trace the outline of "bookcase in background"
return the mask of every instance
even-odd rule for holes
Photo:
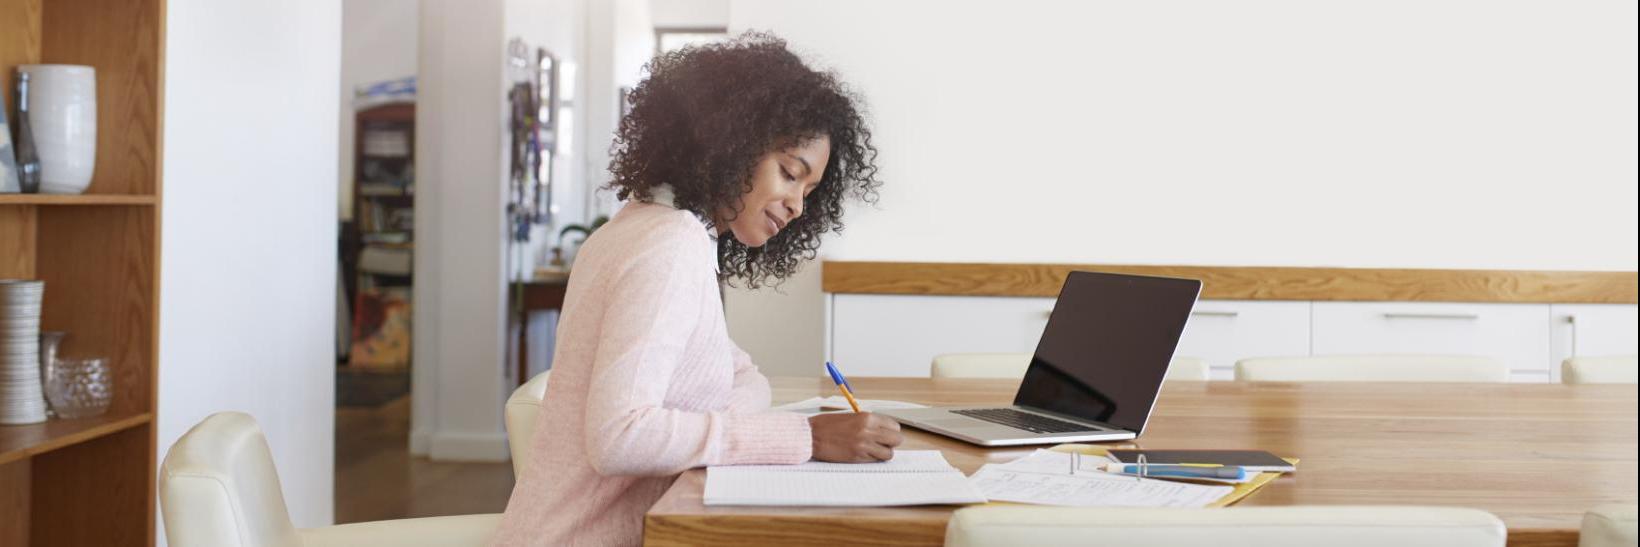
[[[64,356],[107,356],[114,379],[115,396],[108,412],[101,416],[17,426],[0,426],[0,545],[153,545],[155,528],[156,408],[159,241],[160,236],[164,0],[0,0],[0,85],[9,109],[16,65],[47,63],[89,65],[97,71],[98,123],[95,175],[85,195],[0,195],[0,278],[42,279],[46,282],[41,329],[69,332],[61,350]]]
[[[409,364],[409,322],[414,238],[414,194],[415,104],[397,101],[356,111],[353,222],[344,228],[342,256],[348,301],[352,311],[350,349],[344,373],[405,373]],[[338,392],[345,398],[346,386]]]

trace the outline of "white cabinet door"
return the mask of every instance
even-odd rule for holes
[[[1553,352],[1552,375],[1557,382],[1560,378],[1560,362],[1567,358],[1575,356],[1595,356],[1636,355],[1640,350],[1640,306],[1625,304],[1556,304],[1551,307],[1551,327]]]
[[[1221,301],[1205,300],[1199,302],[1193,311],[1185,329],[1176,356],[1207,359],[1214,380],[1232,380],[1235,361],[1248,357],[1305,356],[1310,354],[1310,301]]]
[[[1365,354],[1447,354],[1492,356],[1510,367],[1513,381],[1546,382],[1552,379],[1548,330],[1549,304],[1426,303],[1417,302],[1314,302],[1312,310],[1313,355]]]
[[[848,376],[929,376],[932,357],[943,353],[1006,352],[1033,353],[1054,304],[1052,298],[834,294],[832,298],[831,357]]]

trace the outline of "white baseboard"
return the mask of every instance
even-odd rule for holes
[[[505,433],[484,433],[444,432],[430,434],[427,454],[430,460],[439,461],[505,462],[510,460],[510,454]]]
[[[427,456],[430,450],[430,439],[431,435],[428,431],[418,429],[411,432],[409,439],[409,451],[412,455],[421,456]]]

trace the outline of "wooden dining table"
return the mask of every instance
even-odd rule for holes
[[[1582,514],[1596,505],[1637,501],[1637,418],[1640,402],[1635,385],[1171,382],[1164,387],[1146,429],[1137,440],[1101,446],[1158,449],[1257,449],[1300,460],[1297,471],[1279,478],[1240,502],[1236,506],[1343,505],[1413,505],[1470,507],[1492,512],[1507,525],[1509,546],[1576,545]],[[703,505],[704,470],[685,472],[645,515],[645,545],[941,545],[953,506],[865,508],[716,506]],[[900,378],[852,378],[858,397],[916,402],[930,405],[1009,404],[1018,380]],[[989,449],[908,428],[904,449],[941,449],[950,463],[966,473],[1028,454],[1034,447]],[[836,394],[836,387],[822,378],[775,378],[771,380],[776,404]]]

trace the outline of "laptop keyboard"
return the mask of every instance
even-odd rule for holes
[[[986,409],[966,409],[950,410],[954,413],[1039,434],[1087,431],[1095,431],[1097,428],[1007,408],[988,408]]]

